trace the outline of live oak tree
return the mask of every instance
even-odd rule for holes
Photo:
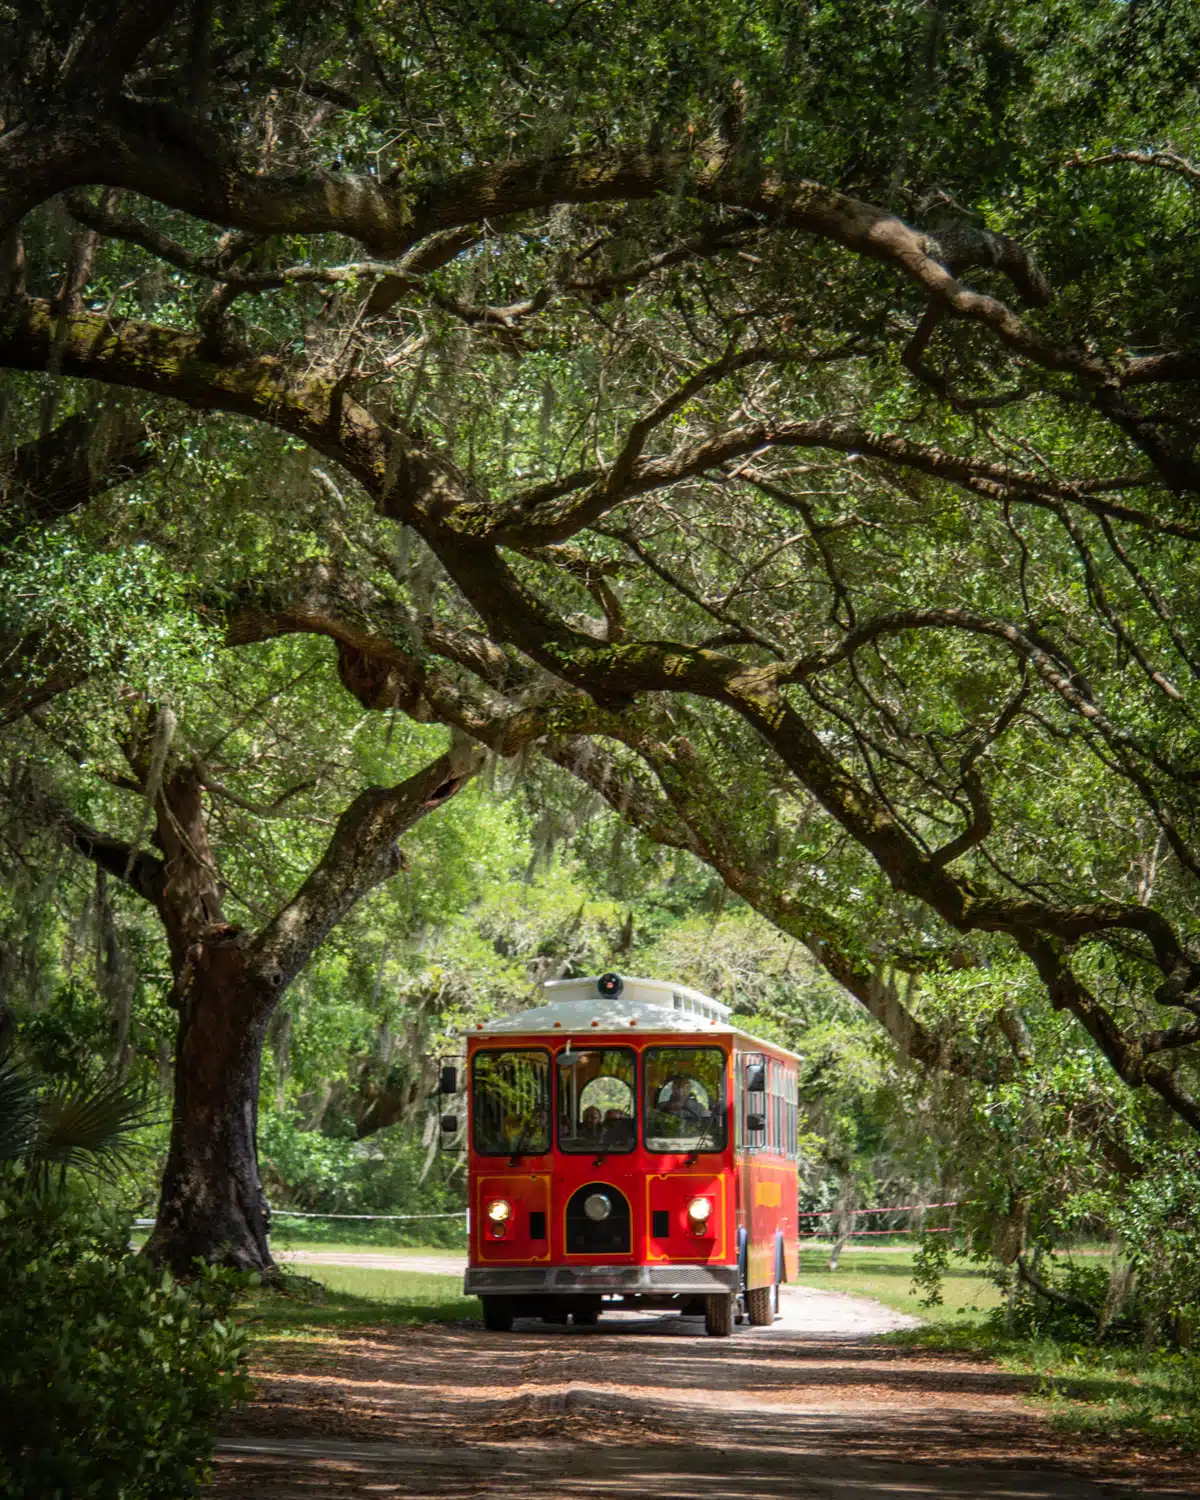
[[[971,1075],[979,1059],[922,1012],[921,978],[978,969],[1011,1071],[1025,1066],[1029,1036],[1015,998],[1035,984],[1078,1022],[1121,1077],[1200,1129],[1196,812],[1196,343],[1194,9],[1182,4],[824,4],[733,9],[583,5],[183,5],[145,2],[104,10],[50,5],[36,23],[11,11],[0,144],[0,220],[7,235],[0,360],[11,374],[6,499],[14,569],[65,516],[95,540],[138,537],[189,563],[195,607],[236,648],[298,632],[330,638],[343,685],[363,705],[449,726],[502,757],[534,752],[582,779],[653,840],[690,851],[819,960],[917,1061]],[[269,539],[239,552],[154,475],[185,439],[193,444],[241,441],[308,455],[288,497],[238,490],[239,519],[270,515]],[[6,624],[6,716],[57,702],[88,671],[51,628],[14,610]],[[194,975],[224,954],[220,939],[191,927]],[[131,523],[111,491],[131,483],[156,499]]]
[[[123,882],[152,907],[162,924],[174,976],[167,1002],[177,1010],[172,1128],[156,1224],[147,1251],[184,1274],[196,1258],[219,1259],[247,1270],[270,1268],[266,1212],[258,1171],[256,1137],[259,1072],[266,1029],[291,983],[334,927],[358,901],[404,866],[397,840],[420,819],[449,800],[475,773],[483,759],[477,749],[459,743],[395,785],[366,787],[344,807],[333,826],[324,852],[295,891],[274,910],[263,906],[270,889],[255,892],[260,925],[247,927],[226,920],[223,900],[229,872],[218,867],[209,835],[210,800],[228,799],[261,815],[287,816],[284,801],[271,808],[256,807],[225,786],[198,753],[180,754],[173,711],[160,707],[125,741],[124,770],[104,773],[110,784],[153,809],[153,829],[145,840],[115,837],[34,791],[29,798],[43,823],[114,880]]]

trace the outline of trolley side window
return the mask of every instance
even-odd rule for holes
[[[472,1097],[475,1151],[482,1155],[541,1155],[550,1150],[549,1054],[543,1049],[488,1050],[476,1051],[472,1064]]]
[[[798,1155],[798,1079],[796,1071],[789,1067],[785,1072],[786,1103],[787,1115],[787,1154],[790,1159],[796,1159]]]
[[[636,1141],[636,1060],[634,1050],[623,1046],[562,1051],[556,1055],[557,1089],[557,1124],[559,1149],[567,1153],[621,1153],[633,1151]]]
[[[737,1053],[736,1057],[738,1108],[738,1143],[741,1151],[756,1152],[767,1149],[767,1059],[762,1053]]]
[[[798,1157],[798,1106],[797,1075],[791,1067],[776,1059],[767,1059],[767,1081],[766,1150],[793,1160]]]
[[[726,1144],[726,1055],[722,1049],[711,1047],[658,1047],[647,1049],[644,1058],[645,1106],[644,1143],[648,1151],[663,1153],[724,1151]]]

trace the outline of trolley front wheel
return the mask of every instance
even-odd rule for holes
[[[511,1332],[514,1321],[514,1313],[511,1299],[507,1297],[491,1296],[484,1296],[482,1300],[484,1325],[488,1331],[501,1332]]]
[[[710,1294],[706,1300],[705,1323],[706,1333],[711,1336],[728,1336],[732,1334],[734,1313],[735,1295],[728,1293]]]

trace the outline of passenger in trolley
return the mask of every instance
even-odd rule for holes
[[[668,1309],[704,1316],[708,1333],[728,1336],[736,1322],[770,1323],[776,1314],[779,1284],[797,1274],[797,1057],[784,1049],[748,1036],[730,1024],[728,1007],[682,985],[608,975],[546,984],[546,1004],[490,1023],[478,1023],[466,1040],[470,1245],[465,1291],[481,1296],[487,1328],[507,1332],[517,1316],[594,1325],[605,1307]],[[443,1069],[442,1092],[458,1091],[457,1068]],[[454,1132],[458,1116],[446,1113],[442,1126]]]

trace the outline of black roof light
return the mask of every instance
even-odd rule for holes
[[[597,981],[597,990],[600,995],[609,998],[619,997],[624,988],[624,982],[618,974],[610,972],[602,975]]]

